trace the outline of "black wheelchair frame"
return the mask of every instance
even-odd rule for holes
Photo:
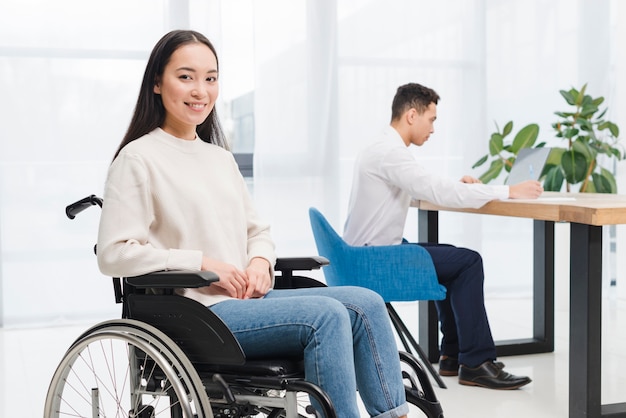
[[[176,289],[207,286],[220,279],[211,272],[165,271],[127,278],[113,278],[115,301],[122,304],[122,319],[105,321],[88,329],[70,346],[52,378],[46,399],[44,417],[85,416],[95,417],[116,416],[139,418],[167,417],[227,418],[262,416],[273,417],[337,417],[332,402],[321,388],[305,380],[302,358],[280,358],[247,359],[237,340],[220,318],[200,303],[176,294]],[[442,409],[423,367],[413,355],[400,351],[407,401],[429,418],[443,418]],[[329,263],[324,257],[278,258],[275,268],[277,288],[312,287],[326,285],[309,277],[294,275],[295,271],[308,271],[320,268]],[[66,215],[71,219],[86,208],[102,204],[102,198],[92,195],[67,206]]]

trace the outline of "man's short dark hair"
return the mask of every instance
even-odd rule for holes
[[[419,114],[423,114],[427,109],[431,103],[437,104],[440,98],[438,94],[433,90],[431,89],[416,83],[409,83],[398,87],[392,103],[392,121],[400,118],[408,109],[415,108]]]

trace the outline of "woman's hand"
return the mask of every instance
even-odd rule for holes
[[[262,297],[271,289],[271,281],[270,264],[265,258],[256,257],[251,260],[245,272],[247,277],[247,287],[243,299]]]
[[[248,284],[248,280],[245,273],[232,265],[205,257],[203,256],[201,270],[206,271],[211,271],[215,273],[219,276],[219,281],[212,283],[211,286],[216,286],[222,289],[223,292],[229,296],[240,299],[244,298]]]

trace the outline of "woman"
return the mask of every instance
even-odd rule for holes
[[[214,107],[218,94],[218,60],[214,47],[202,34],[192,31],[174,31],[165,35],[156,45],[150,56],[131,123],[110,167],[106,184],[98,240],[98,262],[102,273],[112,276],[132,276],[166,269],[211,270],[221,279],[207,288],[185,290],[184,295],[208,306],[230,327],[248,357],[304,355],[306,379],[321,386],[329,395],[340,417],[359,417],[356,396],[357,387],[369,415],[379,417],[400,417],[408,413],[398,356],[384,303],[377,294],[362,288],[330,288],[273,290],[274,245],[269,234],[269,226],[257,217],[246,186],[232,155],[227,149]]]

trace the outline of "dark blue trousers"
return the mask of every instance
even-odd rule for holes
[[[482,258],[478,252],[468,249],[445,244],[418,243],[431,254],[439,282],[448,290],[445,300],[435,301],[443,336],[440,348],[441,354],[458,358],[460,364],[470,367],[476,367],[488,360],[496,360],[496,351],[484,304],[484,275]]]

